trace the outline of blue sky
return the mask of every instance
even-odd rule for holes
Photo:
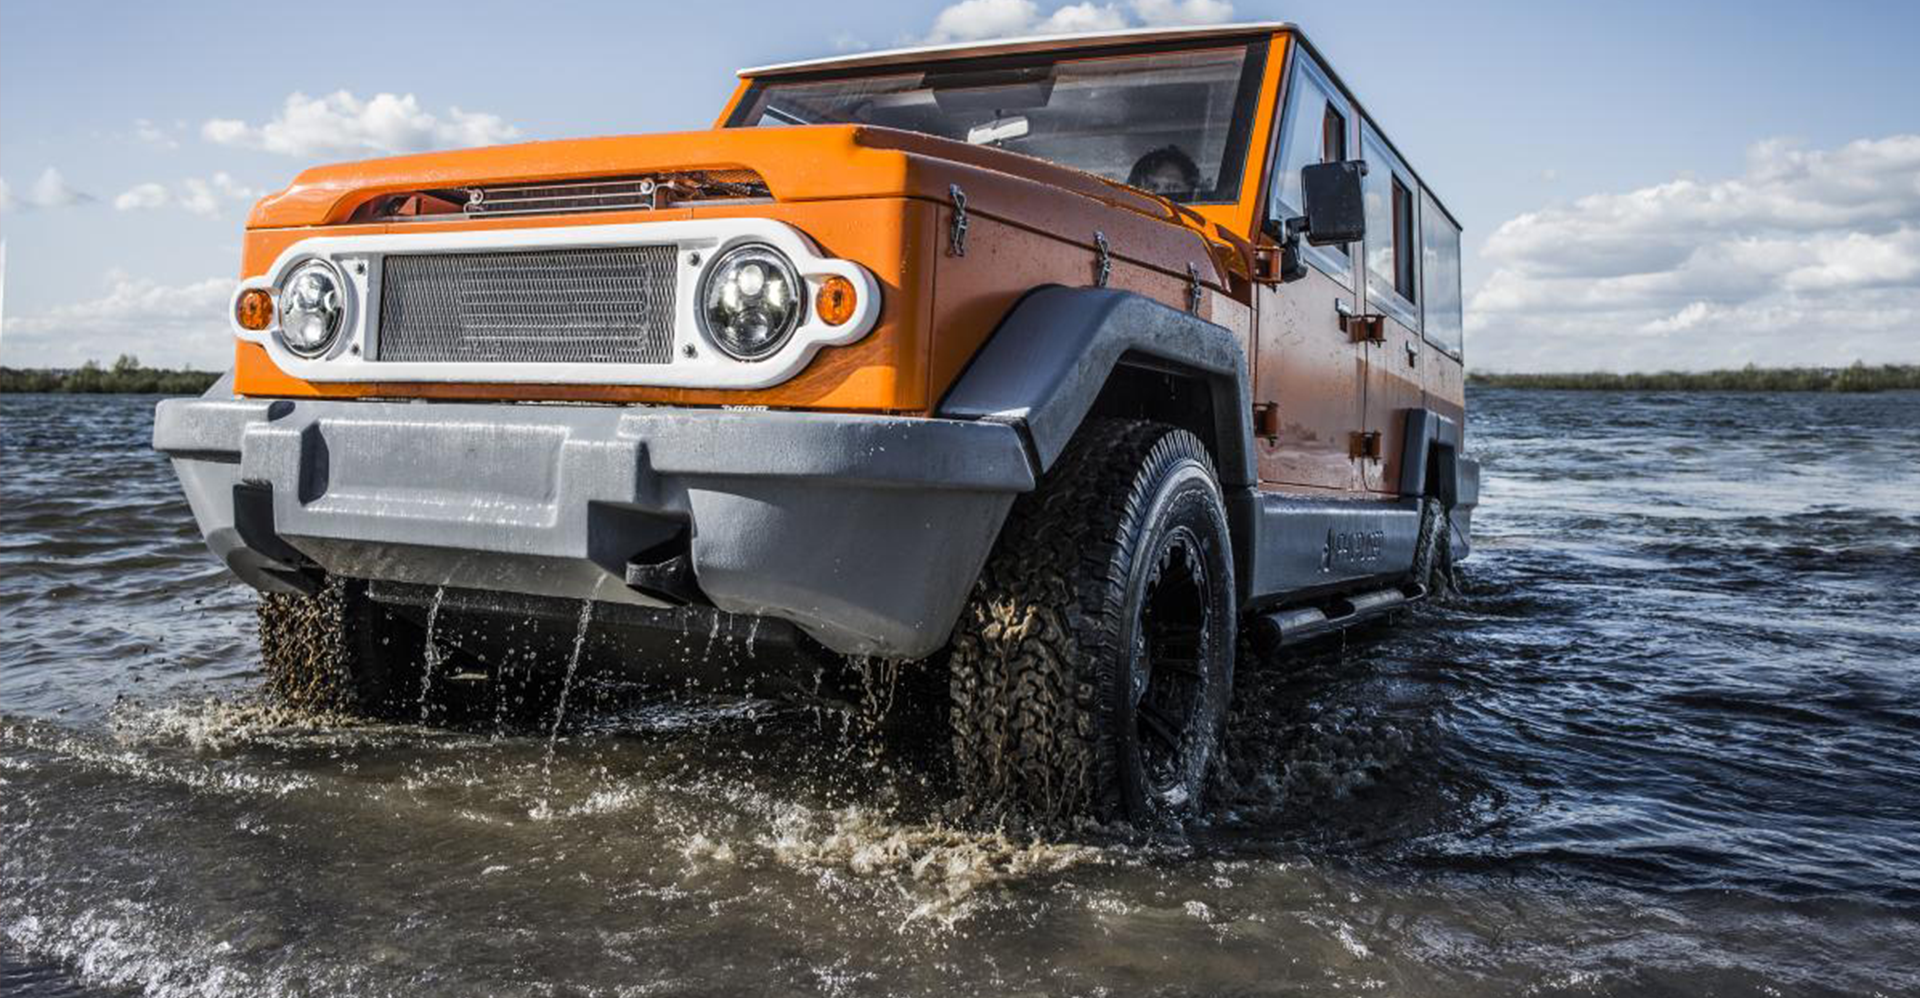
[[[633,3],[333,3],[320,12],[252,3],[141,4],[0,0],[0,232],[9,244],[0,364],[68,364],[131,350],[150,363],[219,364],[227,349],[222,314],[247,204],[310,163],[426,146],[706,127],[732,87],[737,67],[952,35],[1036,31],[1049,19],[1089,23],[1287,19],[1301,24],[1467,228],[1470,364],[1503,370],[1920,360],[1920,59],[1920,3],[1631,3],[1226,2],[1222,0],[968,0],[964,3],[734,3],[704,22],[684,7]]]

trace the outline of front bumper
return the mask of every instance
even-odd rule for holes
[[[443,404],[232,398],[221,385],[204,398],[163,401],[156,412],[153,446],[171,457],[208,545],[240,578],[262,591],[290,591],[309,585],[315,568],[353,578],[658,606],[663,602],[629,585],[630,563],[678,548],[689,561],[701,595],[723,612],[786,619],[835,652],[917,659],[943,646],[1015,496],[1034,487],[1034,472],[1016,429],[996,423],[841,414],[513,404]]]

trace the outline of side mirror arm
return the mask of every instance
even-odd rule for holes
[[[1262,223],[1262,232],[1279,246],[1280,258],[1278,278],[1279,283],[1289,283],[1304,278],[1307,274],[1306,265],[1301,253],[1301,236],[1311,228],[1308,216],[1295,216],[1287,219],[1269,218]]]

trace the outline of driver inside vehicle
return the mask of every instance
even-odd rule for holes
[[[1151,149],[1137,160],[1129,174],[1127,184],[1176,201],[1183,201],[1191,198],[1200,184],[1199,169],[1193,160],[1175,144]]]

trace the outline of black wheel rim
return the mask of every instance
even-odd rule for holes
[[[1206,666],[1211,657],[1209,577],[1202,549],[1191,531],[1183,529],[1169,533],[1149,574],[1135,630],[1132,696],[1135,733],[1148,803],[1159,810],[1182,810],[1191,804],[1194,753],[1200,749],[1193,729],[1206,694]]]

